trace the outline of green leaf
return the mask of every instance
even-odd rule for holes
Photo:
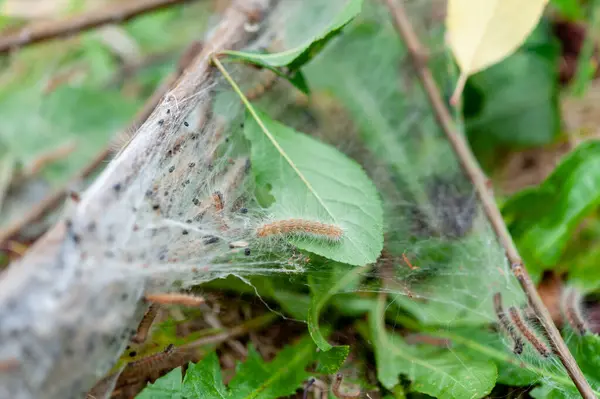
[[[582,45],[578,56],[576,73],[570,87],[572,93],[577,96],[582,96],[590,86],[591,82],[594,78],[598,69],[597,64],[594,60],[594,53],[596,49],[596,43],[595,36],[591,32],[597,32],[600,27],[600,1],[593,0],[590,5],[591,10],[590,15],[585,28],[586,35]]]
[[[327,267],[332,273],[325,278],[321,280],[322,274],[318,272],[309,274],[308,281],[311,291],[311,302],[307,317],[309,332],[314,341],[321,351],[329,351],[332,347],[321,333],[319,327],[319,320],[321,311],[327,303],[334,295],[342,290],[347,289],[358,282],[362,274],[366,272],[365,268],[355,268],[351,271],[344,265],[334,265]]]
[[[574,356],[577,363],[586,377],[591,386],[597,391],[600,391],[600,336],[589,333],[584,336],[579,336],[575,335],[568,340],[569,349]],[[598,396],[599,392],[596,393]]]
[[[535,188],[525,190],[511,198],[502,209],[512,235],[528,265],[529,271],[538,272],[548,267],[556,265],[564,251],[568,239],[584,217],[600,203],[600,142],[594,141],[582,144],[562,160],[560,164],[544,182]]]
[[[378,379],[386,389],[391,389],[400,382],[399,375],[404,373],[411,381],[410,391],[424,393],[441,399],[480,398],[490,393],[496,383],[497,371],[495,364],[488,360],[479,360],[473,359],[459,352],[425,345],[413,346],[406,344],[400,336],[387,333],[384,322],[384,314],[386,303],[383,296],[369,314],[369,327],[371,339],[374,345]]]
[[[491,360],[498,366],[498,383],[510,386],[530,386],[542,382],[543,384],[536,397],[546,397],[541,393],[550,391],[547,387],[554,389],[552,397],[565,398],[577,397],[575,386],[563,369],[552,367],[547,367],[539,362],[538,357],[530,347],[531,354],[517,357],[512,352],[512,348],[506,346],[501,334],[490,332],[492,331],[470,328],[454,329],[447,331],[429,328],[425,331],[432,336],[451,340],[453,350],[478,360]],[[598,345],[600,341],[597,336],[588,335],[584,337],[572,337],[568,341],[570,349],[594,390],[595,395],[600,396],[599,361],[597,354],[600,349]]]
[[[600,397],[600,336],[592,334],[588,334],[582,337],[576,335],[567,340],[569,348],[575,359],[593,390],[595,395]],[[531,396],[535,398],[567,399],[581,396],[572,384],[566,386],[562,386],[558,390],[555,384],[544,381],[541,386],[535,389],[531,392]]]
[[[287,238],[289,242],[297,247],[340,262],[355,265],[362,265],[374,262],[383,248],[382,209],[376,188],[360,166],[334,148],[272,120],[268,115],[257,111],[255,117],[247,116],[243,132],[252,144],[251,158],[256,181],[259,187],[268,187],[276,202],[267,209],[275,221],[296,218],[334,225],[343,229],[343,234],[338,243],[328,240],[294,236]]]
[[[590,220],[577,235],[577,239],[570,241],[561,259],[568,259],[568,262],[560,262],[563,266],[561,270],[568,270],[568,282],[586,292],[594,291],[600,289],[600,269],[598,266],[600,259],[600,246],[597,240],[600,227],[600,220],[591,217],[585,220]]]
[[[196,364],[191,363],[188,367],[183,385],[183,391],[186,398],[208,398],[223,398],[227,396],[227,389],[223,383],[218,358],[216,352],[211,352],[200,362]]]
[[[333,374],[338,371],[345,361],[350,351],[350,346],[337,346],[330,349],[332,350],[318,352],[317,357],[317,364],[315,370],[315,372],[323,374]]]
[[[285,347],[272,362],[266,363],[253,347],[249,347],[247,360],[236,367],[236,373],[226,388],[223,383],[218,358],[214,352],[209,355],[196,365],[192,364],[188,367],[183,386],[184,396],[188,398],[217,399],[272,399],[292,395],[311,375],[304,370],[312,363],[317,361],[317,369],[323,372],[336,373],[349,352],[349,347],[339,347],[325,354],[318,352],[311,338],[307,336],[294,345]]]
[[[558,87],[558,68],[559,47],[553,40],[553,35],[548,24],[542,23],[531,35],[524,47],[502,62],[470,77],[464,93],[464,111],[466,132],[475,149],[494,147],[499,145],[512,146],[535,146],[551,142],[559,132]]]
[[[232,59],[241,60],[266,67],[273,67],[273,68],[286,66],[292,70],[296,70],[309,61],[327,44],[327,42],[340,33],[343,27],[347,25],[361,11],[363,0],[349,0],[347,4],[334,20],[324,31],[300,45],[296,47],[282,52],[270,54],[263,54],[233,51],[224,51],[223,54],[229,55]]]
[[[451,340],[453,347],[458,347],[461,353],[467,354],[474,358],[494,361],[498,369],[498,377],[497,382],[503,384],[513,386],[528,386],[534,384],[539,381],[542,370],[538,369],[536,365],[526,363],[527,359],[516,357],[512,352],[512,348],[508,347],[500,334],[485,330],[470,328],[465,328],[461,329],[455,329],[445,332],[440,332],[439,337]],[[554,381],[569,384],[569,380],[562,379],[562,375],[552,375],[548,372],[547,377],[558,377],[560,381]]]
[[[181,366],[172,370],[167,374],[157,380],[154,384],[150,384],[140,393],[136,397],[136,399],[183,399],[182,390],[182,373]]]
[[[557,8],[561,15],[571,20],[576,21],[583,19],[585,16],[585,14],[582,6],[580,0],[551,0],[551,4],[556,8]]]
[[[537,399],[570,399],[580,397],[577,389],[573,387],[565,390],[559,389],[549,384],[542,384],[544,385],[535,388],[529,392],[530,396]]]

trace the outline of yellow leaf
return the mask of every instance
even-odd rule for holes
[[[461,76],[454,95],[454,102],[459,95],[468,76],[484,69],[502,60],[511,54],[520,46],[535,27],[540,19],[548,0],[448,0],[446,26],[448,43],[454,55],[461,70]]]

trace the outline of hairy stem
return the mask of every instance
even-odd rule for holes
[[[569,351],[551,317],[540,298],[534,285],[524,267],[520,256],[504,222],[494,198],[487,185],[488,181],[478,164],[463,136],[456,130],[451,116],[444,102],[433,77],[426,63],[426,52],[415,33],[407,16],[401,0],[386,0],[387,5],[391,12],[395,25],[407,48],[437,120],[458,158],[466,174],[474,186],[486,214],[511,265],[511,269],[518,280],[531,306],[535,311],[540,320],[555,351],[582,396],[586,399],[592,399],[596,397],[572,355]]]
[[[5,53],[17,48],[28,45],[63,37],[69,36],[107,24],[124,22],[143,14],[154,11],[174,5],[186,2],[192,0],[141,0],[143,1],[115,3],[115,5],[109,8],[105,7],[101,10],[93,10],[62,20],[49,22],[25,27],[17,32],[1,37],[0,38],[0,53]]]

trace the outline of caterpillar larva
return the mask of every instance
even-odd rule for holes
[[[136,383],[150,375],[159,373],[159,372],[169,368],[170,362],[177,353],[177,349],[173,344],[169,344],[164,351],[151,355],[130,363],[126,367],[119,378],[118,385],[130,385]]]
[[[580,335],[585,335],[588,329],[586,324],[585,319],[581,313],[580,303],[580,299],[576,289],[570,288],[563,299],[562,308],[563,306],[563,313],[565,314],[567,321],[573,330]]]
[[[196,307],[205,302],[204,298],[188,294],[178,293],[166,293],[164,294],[146,294],[145,299],[149,302],[157,304],[166,305],[179,305],[191,307]]]
[[[499,321],[500,325],[509,335],[513,341],[514,345],[513,352],[516,354],[521,354],[523,350],[524,345],[522,340],[515,331],[506,314],[504,309],[502,305],[502,298],[501,293],[497,292],[494,296],[493,300],[494,304],[494,308]]]
[[[520,332],[531,344],[538,352],[542,356],[546,358],[550,356],[551,353],[547,345],[540,340],[531,329],[527,326],[520,313],[515,307],[510,307],[509,312],[512,320],[514,324]]]
[[[146,341],[149,332],[153,322],[160,308],[160,304],[152,303],[149,307],[142,319],[138,327],[136,334],[131,338],[132,342],[137,343],[142,343]]]
[[[334,241],[339,241],[343,234],[343,230],[339,227],[335,225],[322,223],[320,222],[301,219],[288,219],[271,222],[258,227],[256,232],[257,236],[263,238],[281,235],[294,235],[307,236]]]
[[[267,70],[260,79],[261,81],[255,86],[248,90],[245,94],[248,100],[251,101],[257,100],[261,97],[273,87],[277,81],[278,75],[271,71]]]

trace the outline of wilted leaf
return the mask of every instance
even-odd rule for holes
[[[581,145],[568,155],[545,181],[537,187],[525,190],[511,198],[504,206],[503,213],[521,253],[526,259],[529,271],[539,272],[547,267],[555,266],[564,251],[567,242],[573,231],[584,217],[600,203],[600,142],[592,141]]]
[[[460,93],[468,76],[484,69],[502,60],[516,50],[525,40],[537,24],[549,0],[529,0],[525,2],[518,0],[448,0],[446,25],[449,45],[454,54],[461,71],[461,76],[455,94]]]
[[[342,238],[336,242],[323,238],[289,237],[288,241],[297,247],[340,262],[355,265],[362,265],[376,261],[383,246],[382,209],[377,190],[364,171],[359,165],[335,149],[315,140],[273,120],[268,115],[258,112],[257,116],[262,126],[251,115],[247,116],[243,131],[252,144],[251,157],[254,173],[259,187],[270,187],[270,193],[276,201],[268,210],[274,220],[285,220],[295,218],[335,225],[343,230]]]

